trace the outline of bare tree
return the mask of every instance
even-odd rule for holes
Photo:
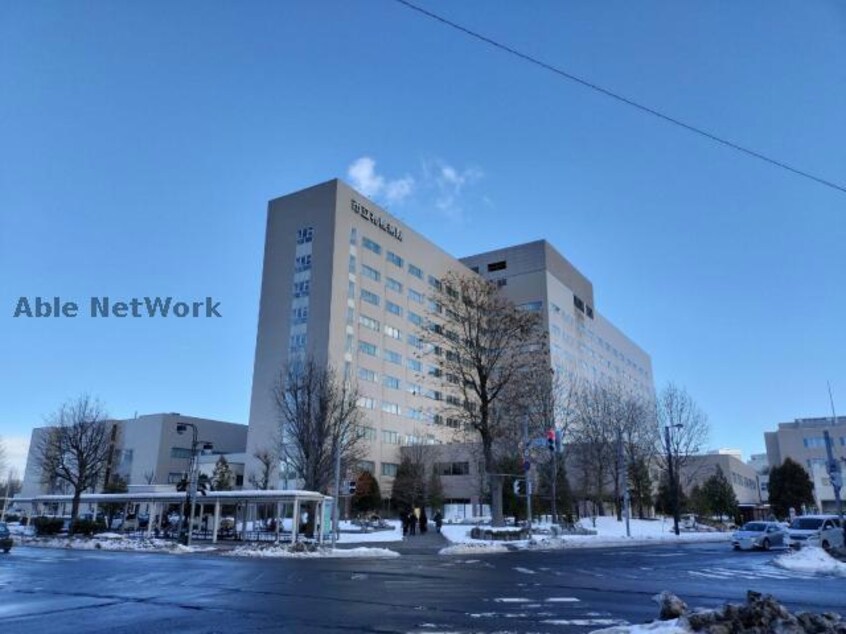
[[[305,489],[329,493],[333,479],[336,451],[340,451],[342,465],[350,466],[361,457],[361,436],[359,428],[361,414],[358,404],[359,395],[356,387],[340,381],[331,367],[318,366],[312,358],[291,364],[282,374],[274,393],[281,434],[286,440],[281,450],[290,467],[303,482]]]
[[[6,451],[5,444],[1,436],[0,439],[0,472],[5,471],[6,467]]]
[[[48,419],[49,427],[41,437],[36,448],[36,456],[44,479],[65,482],[71,490],[73,495],[71,513],[72,522],[78,516],[81,494],[87,490],[95,490],[104,478],[113,450],[111,428],[106,421],[107,415],[101,403],[86,394],[65,403]]]
[[[697,471],[685,468],[691,462],[690,457],[701,453],[707,444],[710,430],[706,414],[702,411],[689,393],[683,388],[669,382],[658,395],[656,403],[656,414],[659,427],[658,446],[656,453],[663,468],[667,467],[668,452],[678,473],[685,472],[690,484],[698,475]],[[669,453],[667,447],[667,439],[669,435]]]
[[[263,490],[271,489],[270,488],[273,473],[278,461],[275,453],[267,449],[259,449],[253,454],[260,464],[259,473],[251,473],[248,479],[250,484],[256,489]]]
[[[612,392],[606,384],[594,382],[586,382],[580,387],[576,401],[577,416],[573,434],[575,439],[570,448],[574,455],[574,460],[579,472],[580,493],[583,498],[591,502],[600,515],[604,513],[604,502],[612,479],[611,474],[615,461],[613,423],[616,405]]]
[[[458,397],[455,403],[447,403],[443,411],[462,424],[462,428],[475,430],[481,441],[485,469],[489,477],[491,492],[491,507],[494,525],[503,525],[502,494],[503,481],[496,471],[495,443],[506,428],[513,428],[521,423],[512,416],[495,416],[495,409],[511,384],[530,368],[549,365],[538,313],[520,310],[498,292],[495,285],[476,276],[461,275],[453,272],[448,274],[436,287],[431,300],[432,307],[425,328],[421,330],[421,339],[427,343],[434,359],[435,376],[445,381],[449,390]]]

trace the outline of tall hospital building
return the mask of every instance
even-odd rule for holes
[[[353,378],[360,392],[367,455],[360,467],[370,470],[379,480],[384,494],[389,492],[398,466],[401,446],[421,442],[437,443],[458,440],[453,424],[438,413],[448,386],[442,391],[432,377],[437,374],[421,353],[420,329],[431,309],[430,291],[449,272],[482,276],[496,283],[502,293],[525,310],[539,311],[549,334],[551,368],[577,372],[589,380],[614,379],[652,398],[653,382],[650,357],[597,311],[591,282],[544,240],[456,259],[338,179],[272,200],[269,204],[247,448],[246,474],[259,471],[257,462],[249,462],[256,451],[272,445],[278,437],[279,416],[273,400],[273,390],[290,359],[312,356],[318,364],[331,364],[339,375]]]

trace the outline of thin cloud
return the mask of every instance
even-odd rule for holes
[[[415,182],[414,178],[409,175],[390,181],[376,171],[376,162],[372,157],[362,156],[354,161],[347,170],[347,174],[353,186],[366,196],[373,198],[383,198],[390,203],[400,203],[412,194]]]
[[[480,180],[484,177],[484,173],[480,168],[472,166],[464,169],[458,169],[440,159],[424,163],[423,169],[427,179],[435,191],[435,207],[450,219],[459,221],[464,219],[463,200],[466,189]]]

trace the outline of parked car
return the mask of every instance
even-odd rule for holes
[[[789,533],[791,546],[798,549],[805,545],[821,547],[826,550],[843,547],[844,537],[838,516],[834,515],[808,515],[795,518],[790,524]]]
[[[768,550],[772,547],[784,547],[788,545],[788,533],[782,525],[776,522],[762,521],[752,521],[745,524],[732,535],[732,545],[735,550],[746,549],[756,549]]]
[[[14,543],[9,529],[6,524],[7,523],[0,522],[0,548],[4,553],[8,553],[11,549]]]

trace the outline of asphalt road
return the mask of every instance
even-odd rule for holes
[[[171,555],[62,550],[16,547],[9,556],[0,556],[0,632],[163,632],[421,632],[585,632],[619,623],[649,621],[658,614],[651,596],[665,589],[673,590],[692,606],[715,607],[728,600],[742,602],[748,589],[773,594],[793,609],[832,610],[846,614],[843,580],[786,572],[769,563],[778,553],[732,552],[727,544],[618,548],[450,557],[438,556],[435,549],[413,544],[403,547],[403,556],[393,559],[268,560],[196,555]]]

